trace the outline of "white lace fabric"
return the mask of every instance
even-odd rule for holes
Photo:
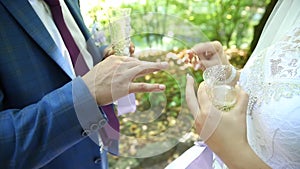
[[[249,94],[250,98],[248,107],[247,124],[247,129],[248,141],[250,145],[260,158],[273,168],[278,169],[300,169],[300,26],[299,22],[286,32],[288,33],[275,43],[263,51],[252,56],[243,70],[240,79],[240,84],[245,91]]]

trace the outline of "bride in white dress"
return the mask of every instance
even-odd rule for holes
[[[239,95],[238,101],[234,109],[228,112],[218,114],[216,109],[211,108],[211,103],[207,98],[204,85],[200,83],[197,99],[193,90],[193,81],[192,77],[188,76],[187,81],[187,101],[190,109],[196,118],[196,128],[199,133],[200,137],[204,135],[209,137],[203,138],[208,146],[220,157],[229,168],[262,168],[291,169],[300,169],[300,0],[279,0],[276,5],[266,25],[256,48],[252,55],[243,69],[236,77],[242,90]],[[214,42],[203,44],[199,44],[194,47],[194,51],[200,58],[199,64],[204,68],[213,65],[216,57],[224,64],[228,64],[228,61],[224,59],[223,51],[219,44]],[[211,114],[220,116],[217,121],[206,117],[212,117]],[[216,50],[212,51],[207,45],[213,46]],[[201,55],[206,55],[210,52],[210,57],[201,57]],[[205,125],[210,125],[215,127],[205,127]]]

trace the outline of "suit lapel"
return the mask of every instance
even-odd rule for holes
[[[59,49],[48,32],[47,30],[30,4],[27,0],[0,0],[0,1],[8,10],[11,14],[24,29],[45,52],[64,70],[71,78],[74,77],[74,76],[68,63],[64,59]]]
[[[103,55],[100,48],[96,46],[94,41],[91,37],[91,35],[89,31],[85,25],[81,15],[79,6],[78,2],[72,2],[75,0],[65,0],[65,2],[68,8],[77,24],[85,38],[87,45],[87,49],[89,52],[93,57],[93,63],[94,65],[98,63],[103,60]]]
[[[82,19],[82,17],[80,11],[79,4],[71,1],[75,1],[73,0],[64,0],[68,8],[77,24],[85,38],[87,41],[91,36],[91,35],[89,31],[86,27]]]

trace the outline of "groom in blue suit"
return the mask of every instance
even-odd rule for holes
[[[30,169],[34,168],[69,169],[86,169],[101,168],[101,161],[98,144],[91,140],[89,136],[95,136],[103,127],[103,120],[107,121],[106,115],[99,106],[113,102],[110,92],[103,95],[103,91],[110,91],[110,81],[104,85],[94,77],[112,77],[114,72],[113,66],[121,63],[125,66],[122,78],[134,79],[137,70],[143,74],[166,68],[165,64],[146,62],[140,62],[135,58],[126,59],[122,57],[112,56],[103,61],[103,49],[96,47],[90,38],[91,36],[85,26],[80,13],[78,0],[65,0],[64,2],[72,16],[85,40],[87,52],[92,56],[92,70],[82,77],[74,75],[72,68],[65,58],[61,50],[50,34],[30,2],[31,0],[0,0],[0,168],[6,169],[15,168]],[[164,91],[164,86],[157,84],[135,84],[128,80],[122,80],[130,89],[125,88],[120,97],[132,92],[139,92]],[[137,65],[128,64],[130,59]],[[40,0],[34,0],[38,3],[45,3]],[[135,71],[124,71],[131,68]],[[99,86],[103,87],[97,91]]]

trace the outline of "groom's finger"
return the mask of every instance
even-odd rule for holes
[[[186,100],[188,107],[193,115],[195,119],[197,118],[198,114],[200,111],[198,101],[195,93],[194,86],[194,81],[193,77],[188,74],[187,76],[186,93]]]

